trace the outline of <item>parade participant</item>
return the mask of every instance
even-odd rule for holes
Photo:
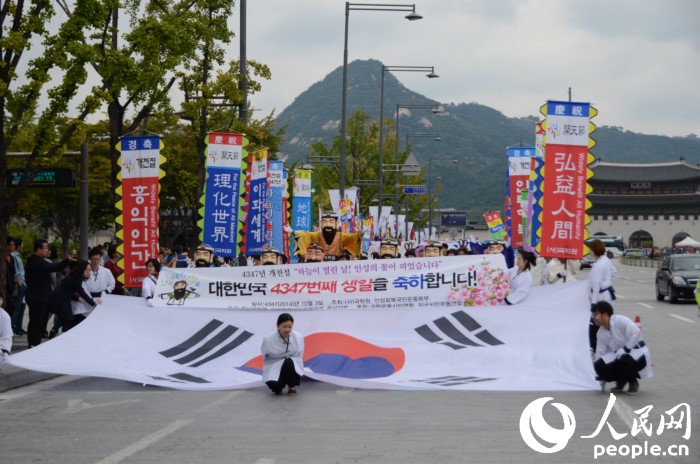
[[[642,333],[639,327],[629,318],[621,315],[613,315],[613,307],[608,301],[599,301],[593,305],[593,318],[599,329],[597,333],[597,345],[595,355],[594,369],[599,379],[605,382],[617,382],[612,392],[622,392],[626,384],[629,384],[627,394],[638,394],[640,374],[646,377],[652,377],[651,362],[648,348],[642,338]]]
[[[385,241],[381,242],[378,255],[379,259],[392,259],[399,258],[398,249],[399,245],[397,241],[393,239],[386,239]]]
[[[280,259],[281,253],[277,249],[270,247],[266,247],[268,248],[263,249],[261,256],[261,265],[275,265],[280,264]]]
[[[95,247],[88,252],[89,257],[88,278],[83,281],[83,288],[93,299],[102,297],[104,293],[110,293],[115,287],[115,280],[111,271],[102,266],[101,262],[102,256],[102,248]],[[73,301],[72,306],[73,316],[74,314],[72,327],[76,325],[90,315],[95,305],[87,303],[83,301]]]
[[[25,274],[27,289],[25,300],[29,309],[29,318],[27,331],[28,347],[33,347],[39,345],[46,326],[48,315],[49,299],[52,291],[51,286],[52,273],[61,271],[76,259],[69,257],[58,263],[52,263],[47,261],[50,251],[47,240],[36,239],[33,246],[33,253],[27,260],[25,267]]]
[[[1,294],[0,297],[0,371],[10,353],[12,348],[12,338],[13,334],[11,318],[4,308],[4,300]]]
[[[124,271],[118,267],[117,262],[124,257],[117,250],[117,245],[110,245],[107,249],[107,254],[108,258],[104,264],[104,268],[110,271],[114,277],[115,283],[114,290],[110,293],[117,295],[125,295],[125,291],[124,286],[118,279],[120,275],[124,273]]]
[[[145,265],[148,275],[143,279],[142,286],[142,291],[141,296],[149,302],[153,298],[157,284],[158,275],[161,268],[161,265],[159,260],[155,258],[152,258],[146,261]]]
[[[556,284],[575,281],[575,270],[572,268],[567,271],[567,260],[565,259],[561,261],[556,258],[545,258],[546,262],[541,278],[541,284],[543,285]]]
[[[516,304],[526,298],[529,293],[532,286],[532,277],[530,271],[531,266],[535,266],[536,259],[533,253],[519,248],[515,261],[516,265],[508,270],[510,285],[510,290],[508,296],[503,300],[506,304],[511,305]]]
[[[313,242],[308,245],[304,254],[304,262],[309,263],[320,262],[324,260],[324,252],[322,246],[317,242]]]
[[[423,254],[424,257],[437,257],[441,256],[442,244],[438,242],[430,241],[425,244]]]
[[[280,395],[285,386],[288,386],[288,395],[296,395],[296,388],[301,382],[301,377],[304,372],[303,358],[304,346],[304,339],[299,333],[293,330],[294,319],[289,313],[282,313],[277,320],[277,330],[263,339],[261,350],[263,358],[263,380],[275,395]]]
[[[404,257],[407,258],[416,258],[416,253],[413,242],[405,242],[404,245]]]
[[[76,293],[83,302],[90,306],[90,312],[97,305],[101,303],[100,298],[93,298],[85,289],[83,284],[91,275],[90,263],[83,260],[79,260],[72,267],[68,275],[63,279],[58,287],[53,293],[51,299],[51,306],[52,312],[60,318],[62,322],[62,331],[65,333],[84,319],[80,314],[75,314],[72,304],[74,296]]]
[[[472,252],[469,246],[469,242],[465,240],[459,240],[458,242],[459,246],[455,253],[458,255],[472,255]]]
[[[194,258],[194,267],[200,268],[205,267],[213,267],[214,257],[214,249],[211,245],[205,244],[201,244],[195,249]]]
[[[588,245],[595,258],[588,277],[589,300],[592,308],[594,304],[600,301],[606,301],[610,302],[616,299],[613,285],[613,281],[617,273],[616,269],[610,260],[606,255],[606,249],[604,243],[598,239],[594,239]],[[589,341],[591,352],[595,352],[596,348],[596,335],[598,328],[591,314],[591,319],[589,323]]]
[[[514,267],[514,259],[515,253],[513,249],[507,241],[501,240],[493,240],[488,242],[487,243],[486,254],[502,254],[505,258],[507,267],[510,268]]]
[[[343,250],[346,249],[354,256],[359,256],[363,237],[361,232],[351,234],[342,232],[338,228],[338,217],[335,213],[329,212],[325,212],[321,219],[321,227],[319,232],[295,231],[288,227],[285,230],[293,235],[295,246],[294,255],[298,257],[303,256],[309,243],[316,242],[323,248],[324,254],[324,260],[329,261],[339,260],[343,255]]]

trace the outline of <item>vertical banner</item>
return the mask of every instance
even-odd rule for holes
[[[312,231],[312,207],[311,203],[312,193],[312,170],[294,169],[293,186],[292,215],[292,221],[291,228],[296,231]],[[288,248],[292,262],[296,262],[296,258],[293,255],[293,250],[294,244],[290,239],[289,248]]]
[[[283,170],[283,200],[282,198],[283,208],[282,227],[283,231],[289,227],[289,222],[290,218],[289,211],[289,171],[285,167]],[[290,249],[289,236],[288,234],[283,232],[282,237],[282,248],[278,249],[284,253],[289,261],[291,251]]]
[[[207,135],[206,160],[206,178],[203,196],[201,202],[203,206],[200,210],[201,219],[199,225],[202,232],[200,236],[201,242],[211,245],[214,249],[215,256],[234,257],[238,255],[240,250],[240,220],[243,214],[241,197],[245,190],[243,173],[246,166],[244,146],[248,143],[242,134],[217,133],[213,132]]]
[[[269,219],[267,225],[271,235],[270,243],[272,247],[280,251],[284,250],[284,230],[283,232],[285,210],[284,205],[284,193],[286,190],[285,172],[283,162],[270,160],[268,166],[268,196],[270,207]]]
[[[338,189],[329,189],[328,192],[332,209],[338,214],[341,228],[341,231],[345,233],[353,233],[357,231],[355,223],[355,214],[358,209],[357,203],[358,193],[357,187],[350,187],[345,190],[345,199],[340,199],[340,193]]]
[[[525,209],[521,207],[521,192],[528,187],[530,175],[530,164],[531,158],[535,153],[534,147],[521,146],[507,148],[508,164],[508,171],[509,195],[510,201],[508,206],[510,214],[506,213],[510,218],[512,228],[510,234],[513,248],[522,247],[524,229],[523,228],[523,221],[525,214]]]
[[[589,158],[589,134],[594,127],[590,122],[590,108],[589,103],[553,101],[548,101],[546,105],[547,118],[545,124],[545,154],[546,166],[544,174],[542,203],[543,205],[540,250],[541,254],[548,257],[581,259],[584,253],[584,248],[587,202],[587,193],[590,188],[587,183]]]
[[[159,178],[163,176],[160,165],[165,159],[161,158],[160,151],[163,146],[160,137],[155,136],[122,137],[116,147],[121,153],[118,163],[122,167],[117,179],[122,182],[117,191],[121,198],[117,205],[122,213],[116,220],[123,227],[116,235],[122,242],[120,253],[124,256],[122,264],[124,272],[119,278],[126,288],[140,288],[147,274],[145,266],[146,260],[159,257]]]
[[[267,150],[263,149],[250,154],[249,161],[249,170],[248,199],[246,225],[245,252],[247,256],[260,255],[268,243],[266,205],[268,198],[267,194],[268,154]]]
[[[503,240],[506,235],[505,227],[500,217],[500,213],[496,211],[484,214],[484,217],[492,237],[497,240]]]

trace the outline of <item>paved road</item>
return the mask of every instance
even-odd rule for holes
[[[272,397],[263,387],[244,391],[184,392],[143,386],[116,380],[62,376],[0,394],[0,462],[7,464],[36,462],[49,463],[259,463],[551,463],[627,462],[700,463],[700,404],[698,374],[700,367],[700,322],[697,306],[691,302],[674,305],[654,300],[653,269],[618,266],[616,311],[633,318],[639,315],[653,358],[655,377],[642,382],[639,396],[619,395],[602,430],[591,438],[602,419],[610,397],[600,392],[402,392],[347,389],[319,382],[305,382],[298,397]],[[561,452],[543,455],[529,448],[520,436],[519,423],[522,412],[531,401],[548,396],[572,409],[577,430]],[[690,439],[681,438],[689,419],[685,417],[680,430],[658,430],[661,417],[670,418],[664,412],[683,402],[689,405],[693,424]],[[649,436],[643,431],[632,436],[634,411],[652,406],[647,421],[654,427]],[[637,456],[633,461],[629,453],[645,449],[658,446],[658,453],[684,451],[676,445],[686,445],[689,456]],[[544,410],[544,418],[552,427],[561,428],[564,420],[551,403]],[[601,456],[594,460],[594,453],[609,445],[627,456]],[[609,427],[626,437],[615,440]],[[586,270],[578,277],[586,279]]]

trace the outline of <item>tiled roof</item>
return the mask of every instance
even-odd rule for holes
[[[696,205],[700,206],[700,193],[684,194],[648,195],[619,195],[597,194],[592,194],[587,195],[593,205],[647,205],[651,206],[662,205]]]
[[[674,161],[675,162],[638,164],[628,163],[615,163],[599,161],[593,162],[590,166],[594,173],[591,182],[601,181],[606,182],[659,182],[700,180],[700,165],[691,164],[684,160]]]

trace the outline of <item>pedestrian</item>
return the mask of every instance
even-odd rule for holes
[[[600,301],[606,301],[610,302],[616,299],[613,281],[617,273],[616,269],[610,260],[606,255],[606,248],[603,242],[598,239],[594,239],[588,245],[595,258],[588,277],[589,301],[592,309],[595,304]],[[596,349],[596,335],[598,328],[593,319],[593,314],[589,322],[589,343],[591,352],[594,353]]]
[[[80,260],[73,264],[69,273],[61,282],[59,286],[53,293],[51,301],[51,311],[61,319],[62,323],[62,329],[64,333],[72,328],[86,318],[80,313],[76,314],[73,306],[75,295],[78,295],[81,300],[80,303],[86,303],[89,307],[91,312],[95,306],[101,303],[100,298],[93,298],[85,289],[83,283],[91,277],[90,263],[88,261]],[[96,262],[99,262],[101,258],[100,252]]]
[[[6,269],[5,296],[8,304],[5,306],[5,310],[11,318],[14,305],[13,301],[17,291],[15,275],[16,274],[15,263],[12,254],[15,249],[15,242],[12,237],[8,237],[6,244],[7,245],[5,258],[6,262]]]
[[[261,350],[263,358],[263,380],[275,395],[280,395],[285,386],[288,386],[288,395],[296,395],[296,387],[300,385],[304,367],[303,362],[304,340],[300,334],[293,330],[294,319],[289,313],[282,313],[277,320],[277,330],[263,339]]]
[[[510,285],[510,290],[508,296],[503,300],[506,304],[511,305],[516,304],[526,298],[530,291],[532,286],[532,277],[530,268],[536,264],[536,259],[534,253],[522,249],[518,249],[514,266],[508,270]]]
[[[12,349],[12,339],[13,333],[11,319],[9,315],[4,309],[4,298],[0,294],[0,371],[4,364]]]
[[[36,239],[33,245],[33,253],[27,260],[25,267],[25,276],[27,288],[25,300],[29,309],[29,319],[27,333],[29,349],[39,345],[46,328],[46,320],[51,292],[51,285],[52,273],[61,271],[67,267],[76,259],[69,257],[58,263],[52,263],[46,260],[50,252],[48,242],[43,239]]]
[[[26,291],[26,286],[25,271],[22,258],[23,246],[23,241],[19,238],[14,239],[15,249],[11,254],[14,260],[15,272],[15,290],[12,303],[14,307],[8,307],[11,313],[12,326],[15,334],[20,335],[25,335],[26,333],[23,329],[23,319],[25,308],[24,298]]]
[[[649,350],[642,338],[641,329],[628,317],[620,315],[614,315],[612,305],[606,301],[600,301],[593,305],[594,322],[599,328],[597,335],[597,345],[595,355],[594,369],[599,379],[605,382],[617,382],[611,392],[623,392],[625,385],[629,384],[627,394],[637,394],[639,389],[639,376],[652,377],[651,362]]]
[[[107,254],[108,258],[104,264],[104,268],[110,271],[114,279],[115,283],[114,290],[110,293],[117,295],[125,295],[124,284],[119,281],[119,277],[125,272],[116,263],[124,257],[118,251],[116,245],[110,245],[107,249]]]

